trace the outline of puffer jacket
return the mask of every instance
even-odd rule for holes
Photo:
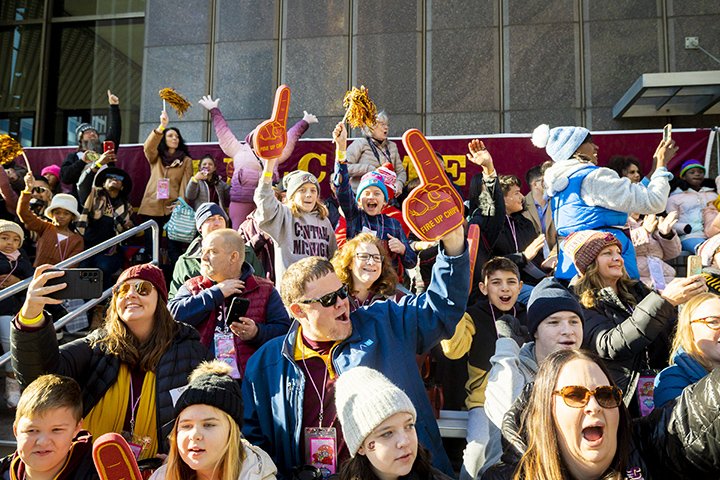
[[[378,146],[375,145],[371,146],[372,140],[368,137],[354,140],[347,149],[346,155],[352,190],[356,192],[363,175],[377,169],[387,162],[391,163],[396,174],[395,195],[400,196],[407,181],[407,173],[403,164],[397,147],[393,141],[387,139]]]
[[[584,327],[583,347],[596,352],[605,362],[615,382],[623,391],[625,404],[630,405],[635,393],[636,386],[642,371],[648,368],[657,369],[666,367],[670,349],[670,338],[677,319],[677,309],[655,292],[650,290],[641,282],[636,282],[631,289],[631,293],[638,303],[632,311],[621,303],[614,291],[610,288],[601,289],[595,308],[583,310],[585,320]]]
[[[703,365],[681,347],[672,355],[672,364],[661,371],[656,378],[653,392],[654,400],[654,404],[656,408],[661,407],[671,400],[678,397],[682,392],[685,387],[694,383],[704,377],[709,373]]]
[[[645,417],[632,420],[630,453],[624,479],[631,480],[718,478],[720,474],[720,449],[716,440],[720,434],[720,424],[717,420],[720,416],[720,369],[715,369],[712,373],[684,390],[678,398],[655,410]],[[525,434],[520,427],[521,416],[527,406],[532,383],[522,393],[506,416],[503,423],[503,437],[509,443],[503,455],[502,461],[485,472],[481,480],[504,480],[512,478],[518,463],[527,446]]]
[[[24,388],[41,374],[52,373],[72,377],[79,383],[83,393],[83,417],[87,415],[115,382],[120,370],[120,359],[103,351],[99,346],[92,347],[91,343],[103,336],[103,330],[96,330],[87,336],[58,347],[57,340],[52,322],[46,320],[43,326],[35,330],[19,330],[13,320],[11,336],[12,365],[20,385]],[[171,430],[174,417],[174,409],[170,391],[187,384],[187,377],[200,362],[206,359],[207,352],[200,342],[198,333],[187,324],[178,324],[179,328],[173,343],[161,358],[155,370],[156,380],[157,431],[158,449],[159,453],[167,453],[168,449],[167,437]]]
[[[675,232],[680,235],[682,240],[692,238],[705,238],[703,219],[703,212],[709,202],[713,202],[717,198],[718,192],[706,186],[702,186],[699,191],[689,188],[683,191],[679,188],[675,189],[668,198],[666,208],[666,212],[676,211],[678,214],[678,221],[674,227]],[[691,231],[687,234],[685,230],[689,224]]]
[[[270,480],[275,479],[277,470],[274,463],[267,453],[260,448],[250,444],[246,439],[241,439],[241,444],[244,451],[244,457],[238,477],[238,480]],[[167,463],[155,471],[150,478],[150,480],[165,480],[167,469]]]
[[[656,230],[651,234],[644,228],[641,222],[632,218],[632,216],[627,219],[632,241],[635,248],[638,270],[640,274],[640,280],[652,288],[652,281],[648,264],[648,257],[652,256],[660,259],[666,284],[670,282],[676,275],[676,270],[664,261],[673,259],[679,256],[682,250],[680,239],[674,232],[670,232],[672,236],[668,238],[664,237]]]

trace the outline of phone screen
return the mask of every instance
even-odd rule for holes
[[[689,277],[701,274],[702,272],[702,258],[698,255],[689,255],[687,263],[687,276]]]
[[[671,124],[667,124],[663,129],[663,141],[667,141],[671,139],[672,130],[672,126]]]

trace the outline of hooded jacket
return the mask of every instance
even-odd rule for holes
[[[663,406],[680,395],[685,387],[698,381],[704,377],[709,373],[703,365],[680,347],[672,356],[672,364],[661,371],[655,380],[654,391],[654,403],[656,409]]]
[[[678,221],[673,228],[682,240],[693,238],[706,238],[703,213],[709,202],[713,202],[717,198],[718,194],[715,190],[706,186],[702,186],[699,191],[689,188],[685,190],[677,188],[673,191],[667,201],[666,212],[676,211],[678,214]],[[689,226],[691,230],[689,233],[684,230]]]

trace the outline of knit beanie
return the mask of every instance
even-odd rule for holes
[[[45,176],[47,174],[51,174],[58,178],[59,180],[60,176],[60,170],[61,172],[60,166],[56,165],[51,165],[47,166],[41,170],[41,176]]]
[[[356,197],[356,201],[360,201],[361,195],[364,190],[369,187],[375,187],[379,188],[382,192],[384,196],[385,202],[388,202],[389,197],[388,190],[385,184],[382,176],[377,172],[373,171],[367,173],[361,177],[361,180],[358,186]]]
[[[341,424],[344,437],[351,456],[354,457],[367,436],[386,419],[399,412],[408,412],[416,419],[416,410],[407,394],[395,385],[380,372],[366,367],[358,366],[347,371],[340,376],[335,384],[335,399],[337,414]]]
[[[537,330],[540,323],[548,317],[558,312],[565,311],[569,311],[578,315],[583,322],[584,320],[581,305],[572,293],[553,277],[546,277],[537,284],[533,289],[529,299],[527,311],[527,325],[530,335],[533,336]]]
[[[21,245],[24,241],[24,232],[21,226],[14,222],[6,220],[0,220],[0,233],[8,232],[12,232],[17,234],[20,238]]]
[[[114,288],[118,287],[125,282],[129,280],[136,279],[146,280],[153,284],[161,298],[166,302],[168,301],[168,292],[164,276],[162,270],[157,266],[147,263],[149,264],[141,264],[133,266],[123,271],[117,281]]]
[[[196,229],[200,233],[202,224],[206,221],[212,216],[217,215],[221,215],[225,220],[227,225],[229,224],[229,220],[228,216],[222,207],[212,202],[206,202],[198,206],[195,213],[195,217]]]
[[[574,260],[573,262],[580,273],[584,274],[589,266],[593,263],[601,251],[608,246],[615,245],[622,249],[622,245],[613,234],[606,232],[591,230],[575,232],[568,236],[563,247],[563,252]]]
[[[393,165],[389,162],[385,162],[382,166],[378,167],[375,171],[382,179],[387,189],[389,199],[393,199],[397,193],[395,190],[397,175],[394,170]]]
[[[706,172],[705,166],[699,160],[693,159],[689,159],[682,163],[680,172],[679,176],[681,177],[688,171],[694,168],[699,168]]]
[[[196,404],[213,406],[225,412],[233,418],[240,428],[243,424],[243,403],[241,390],[238,382],[229,375],[232,367],[220,361],[214,360],[200,363],[191,374],[189,383],[176,402],[174,408],[175,419],[185,408]]]
[[[296,170],[286,175],[283,179],[283,184],[288,199],[291,199],[297,190],[303,185],[307,183],[311,183],[315,185],[318,190],[318,195],[320,192],[320,186],[316,177],[311,173],[301,170]]]
[[[75,131],[78,144],[80,144],[83,133],[88,130],[95,130],[95,129],[91,124],[87,123],[81,123],[81,124],[77,126]]]
[[[545,148],[548,155],[556,162],[570,159],[577,150],[584,142],[590,133],[586,128],[569,126],[557,127],[550,129],[548,125],[542,124],[536,128],[533,132],[531,140],[534,145],[539,148]]]

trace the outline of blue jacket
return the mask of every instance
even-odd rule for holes
[[[710,373],[701,364],[680,347],[677,352],[673,355],[672,360],[673,364],[663,369],[655,379],[654,392],[654,402],[655,408],[659,408],[680,396],[684,388],[695,383]]]
[[[582,183],[587,175],[599,167],[593,165],[589,165],[570,174],[568,181],[568,186],[551,197],[551,204],[554,224],[559,238],[564,242],[565,238],[576,231],[589,230],[607,231],[614,234],[622,245],[622,254],[628,275],[634,279],[639,279],[639,273],[633,244],[621,228],[627,223],[628,213],[611,210],[605,207],[588,205],[581,197]],[[555,276],[561,279],[570,280],[578,273],[570,257],[564,254],[563,248],[558,248],[558,264]]]
[[[456,257],[447,257],[441,247],[433,270],[432,281],[427,291],[419,296],[409,295],[397,301],[379,301],[351,313],[352,334],[333,349],[333,367],[338,374],[360,365],[379,370],[408,394],[417,410],[416,427],[419,441],[432,452],[433,464],[444,472],[452,472],[415,358],[416,354],[427,352],[442,339],[451,337],[465,311],[469,288],[469,257],[467,251]],[[301,457],[302,425],[302,407],[305,389],[305,376],[301,368],[292,360],[298,331],[297,323],[284,338],[275,338],[264,345],[249,359],[243,384],[244,416],[243,433],[247,440],[269,453],[278,468],[278,478],[289,478],[293,467],[305,463]]]

